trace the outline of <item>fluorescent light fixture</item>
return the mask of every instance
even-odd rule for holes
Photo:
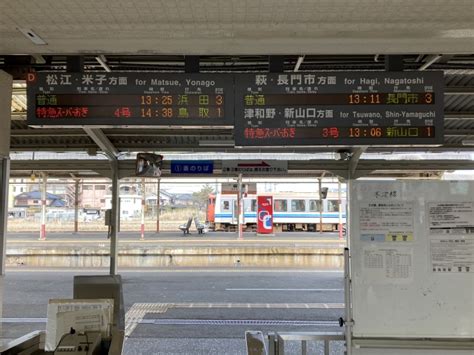
[[[426,61],[419,69],[419,71],[423,71],[427,69],[430,66],[443,57],[441,56],[443,55],[434,55],[429,57],[428,57]]]
[[[46,64],[46,59],[41,55],[36,54],[32,54],[32,56],[35,60],[35,63],[38,64]]]
[[[17,28],[23,35],[37,45],[47,45],[47,43],[38,35],[31,29],[25,28]]]
[[[98,55],[100,56],[96,56],[95,58],[97,61],[102,67],[106,72],[111,72],[111,70],[107,63],[107,60],[105,56],[103,55]]]
[[[301,56],[299,56],[297,61],[295,65],[294,72],[298,72],[300,67],[304,60],[305,56],[303,55]]]
[[[199,146],[225,146],[234,147],[235,144],[234,141],[220,140],[203,140],[199,141]]]
[[[442,38],[474,38],[474,30],[470,28],[467,28],[463,29],[457,29],[441,31],[440,34]]]
[[[470,138],[472,139],[466,139],[462,141],[462,145],[467,146],[474,146],[474,138]]]

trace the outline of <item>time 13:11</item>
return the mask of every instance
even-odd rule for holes
[[[349,100],[349,104],[380,104],[381,102],[380,94],[369,94],[365,95],[355,94],[350,94],[348,98]]]

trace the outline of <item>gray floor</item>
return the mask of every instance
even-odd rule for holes
[[[131,334],[125,345],[125,354],[245,354],[244,332],[249,329],[267,331],[340,331],[333,324],[342,314],[342,308],[327,309],[328,305],[343,303],[343,280],[341,271],[328,272],[294,271],[288,272],[248,270],[239,272],[234,270],[176,271],[169,270],[161,272],[123,272],[125,305],[128,311],[134,304],[149,303],[170,305],[164,313],[147,313]],[[67,272],[39,272],[10,271],[2,280],[3,321],[1,332],[2,339],[9,339],[22,335],[34,329],[44,329],[45,324],[40,321],[45,318],[47,301],[51,298],[71,297],[73,275],[87,273],[80,270]],[[290,354],[299,352],[299,344],[289,343],[287,349]],[[309,354],[323,353],[317,350],[317,344],[309,344]],[[342,344],[336,344],[331,354],[342,354]],[[20,323],[21,318],[28,318],[34,323]]]

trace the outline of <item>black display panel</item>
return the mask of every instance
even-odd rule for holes
[[[31,125],[71,125],[84,126],[88,125],[111,126],[157,125],[202,126],[229,126],[234,124],[233,76],[224,74],[172,74],[150,73],[41,73],[29,74],[27,87],[28,103],[27,121]]]
[[[249,74],[237,75],[235,79],[235,141],[237,146],[287,146],[310,145],[384,145],[443,144],[444,101],[444,78],[441,72],[316,72],[314,73],[291,73]]]

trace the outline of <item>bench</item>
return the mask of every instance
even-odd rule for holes
[[[199,222],[198,218],[196,217],[195,216],[194,220],[196,228],[199,234],[202,234],[207,233],[208,229],[208,225],[204,223]]]
[[[179,226],[179,229],[184,232],[183,233],[185,236],[185,234],[189,234],[189,228],[191,227],[192,221],[192,217],[190,217],[187,222]]]

